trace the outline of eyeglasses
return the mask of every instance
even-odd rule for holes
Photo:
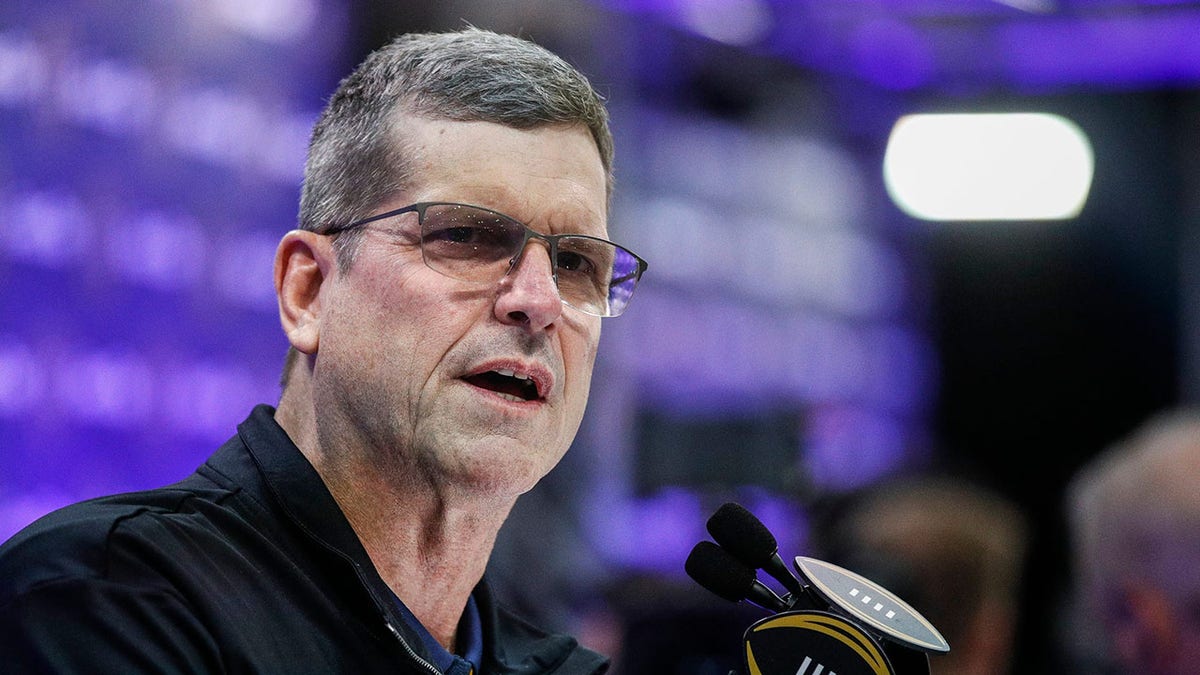
[[[587,314],[604,317],[618,316],[626,309],[638,281],[648,265],[644,260],[624,247],[600,238],[581,234],[540,234],[523,223],[501,213],[476,206],[455,203],[423,202],[379,214],[344,225],[328,228],[323,234],[332,235],[377,221],[411,212],[417,213],[420,229],[419,243],[425,265],[450,278],[481,284],[495,284],[517,266],[529,241],[535,239],[545,242],[549,249],[555,283],[563,303]]]

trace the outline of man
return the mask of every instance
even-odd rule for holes
[[[470,29],[451,34],[403,36],[371,56],[341,84],[312,132],[298,230],[285,234],[277,250],[274,276],[283,328],[291,344],[278,410],[261,405],[193,476],[171,487],[71,506],[28,527],[0,549],[0,648],[6,671],[109,672],[599,673],[607,663],[567,637],[542,633],[496,606],[482,578],[496,535],[514,502],[554,466],[573,440],[584,410],[603,317],[621,313],[646,263],[605,239],[612,147],[603,103],[583,76],[547,51],[515,38]]]
[[[816,538],[829,560],[863,574],[909,602],[943,633],[952,648],[948,654],[930,656],[929,665],[933,675],[997,675],[1009,672],[1017,624],[1022,570],[1028,539],[1027,524],[1018,507],[1003,496],[969,481],[951,477],[923,476],[883,483],[855,496],[842,511],[817,527]]]
[[[1200,416],[1182,411],[1157,417],[1084,468],[1073,480],[1068,495],[1068,512],[1073,542],[1081,626],[1091,623],[1096,632],[1077,636],[1082,650],[1100,653],[1084,656],[1077,672],[1111,660],[1121,672],[1149,675],[1196,674],[1200,658]]]

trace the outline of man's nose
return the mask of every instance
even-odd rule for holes
[[[544,329],[553,324],[562,313],[562,302],[555,282],[549,246],[546,242],[530,239],[512,268],[501,281],[502,288],[496,302],[495,309],[497,317],[503,322],[526,324],[535,329]]]

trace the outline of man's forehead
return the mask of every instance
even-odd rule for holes
[[[439,150],[444,153],[456,148],[463,153],[509,144],[515,147],[519,154],[521,146],[540,136],[578,137],[582,143],[578,146],[579,154],[585,154],[582,147],[587,146],[586,157],[590,160],[594,159],[603,175],[604,170],[600,152],[589,128],[583,124],[546,124],[529,127],[516,127],[486,120],[459,120],[431,117],[398,111],[390,119],[392,141],[406,153],[419,156],[426,161],[437,161],[438,156],[425,154],[433,150]]]
[[[530,225],[565,231],[604,232],[607,222],[607,178],[594,142],[587,127],[562,125],[520,130],[489,122],[467,122],[414,118],[402,126],[403,145],[412,166],[403,197],[396,201],[446,201],[470,203],[499,211]]]

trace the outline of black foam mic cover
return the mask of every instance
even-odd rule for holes
[[[778,542],[767,527],[752,513],[737,503],[730,502],[721,506],[709,519],[706,526],[713,539],[745,564],[755,568],[761,568],[785,586],[792,595],[793,603],[799,601],[804,593],[803,585],[794,577],[778,554]]]
[[[708,541],[701,541],[695,545],[685,562],[685,572],[701,586],[719,596],[732,602],[737,602],[745,599],[756,577],[754,570],[741,563],[720,547]]]
[[[742,562],[754,568],[766,567],[778,550],[777,540],[761,521],[749,511],[737,503],[730,502],[721,506],[707,521],[707,530],[716,542],[735,556]]]
[[[685,562],[685,570],[689,576],[704,588],[725,599],[734,602],[747,600],[765,609],[777,612],[786,609],[786,602],[756,579],[755,570],[747,566],[716,544],[706,541],[700,541],[692,550]]]

